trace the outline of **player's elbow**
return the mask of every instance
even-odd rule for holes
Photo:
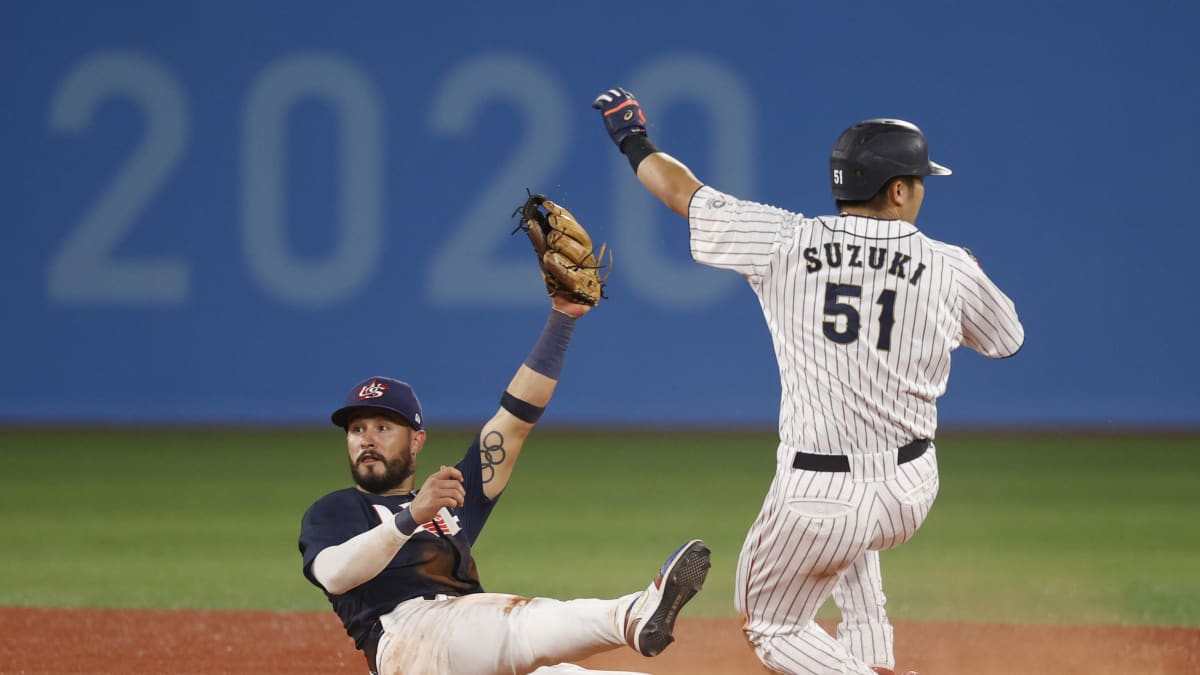
[[[355,587],[346,583],[342,583],[338,580],[327,580],[321,582],[324,589],[331,595],[341,595],[351,590]]]
[[[344,572],[344,566],[338,566],[334,555],[326,555],[331,549],[326,549],[313,560],[312,567],[312,576],[330,595],[341,595],[351,590],[360,583]]]
[[[988,354],[989,357],[995,359],[1004,359],[1013,357],[1022,349],[1024,342],[1024,333],[1023,326],[1018,324],[1012,335],[1002,344],[996,349],[994,354]]]
[[[327,578],[316,577],[323,587],[330,595],[342,595],[352,590],[361,583],[345,577],[334,575]]]

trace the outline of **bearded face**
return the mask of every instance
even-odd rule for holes
[[[419,445],[414,435],[424,432],[415,432],[401,420],[387,415],[355,417],[347,426],[347,439],[350,470],[356,485],[368,493],[381,494],[399,489],[413,476],[415,469],[414,445]]]
[[[380,494],[399,488],[406,479],[413,475],[414,469],[411,454],[406,452],[402,456],[388,459],[371,451],[366,451],[356,460],[351,458],[350,463],[351,472],[355,482],[360,488],[369,493]]]

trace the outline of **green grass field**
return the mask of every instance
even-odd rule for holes
[[[302,578],[296,542],[301,513],[321,494],[350,484],[342,436],[331,431],[0,431],[0,605],[327,610],[323,595]],[[898,619],[1200,626],[1200,437],[1183,435],[943,434],[939,439],[941,492],[927,523],[911,542],[882,556],[890,611]],[[703,537],[714,549],[714,566],[705,590],[689,608],[691,616],[732,616],[733,575],[738,550],[773,475],[773,432],[649,432],[539,429],[529,441],[512,482],[475,549],[487,590],[565,598],[614,596],[641,588],[678,542]],[[460,457],[470,434],[433,430],[417,474]]]

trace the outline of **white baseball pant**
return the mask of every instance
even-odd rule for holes
[[[847,570],[871,551],[893,548],[910,539],[923,522],[937,494],[938,478],[935,449],[931,446],[919,459],[897,466],[897,451],[849,455],[850,472],[811,471],[791,469],[791,459],[797,449],[780,446],[779,468],[758,517],[748,533],[739,559],[735,590],[735,605],[745,619],[744,629],[762,663],[777,672],[822,675],[841,673],[873,675],[869,664],[852,655],[845,645],[826,633],[814,620],[817,612]]]
[[[378,675],[508,675],[607,672],[616,675],[645,675],[638,673],[615,673],[611,671],[592,671],[567,663],[618,647],[628,647],[625,637],[625,612],[638,593],[612,600],[582,599],[563,601],[546,598],[526,598],[509,594],[482,593],[436,600],[415,599],[399,604],[396,609],[380,618],[384,631],[377,650]]]

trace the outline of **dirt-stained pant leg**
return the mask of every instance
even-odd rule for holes
[[[845,571],[868,551],[896,547],[914,534],[926,516],[938,489],[936,461],[932,448],[919,459],[897,467],[895,451],[851,456],[849,473],[800,471],[781,466],[758,516],[747,537],[739,560],[734,601],[744,620],[745,631],[762,663],[775,671],[786,673],[854,673],[873,675],[868,665],[814,622],[815,614]]]
[[[628,671],[602,671],[586,669],[574,664],[559,664],[552,666],[545,666],[531,672],[530,675],[571,675],[581,673],[594,673],[606,675],[648,675],[644,673]]]
[[[512,595],[486,593],[442,600],[414,600],[403,603],[394,611],[381,618],[384,630],[378,650],[379,675],[444,675],[448,673],[497,674],[528,673],[540,668],[580,659],[627,644],[624,637],[624,613],[636,594],[612,600],[585,599],[565,601],[542,598],[529,599]]]

